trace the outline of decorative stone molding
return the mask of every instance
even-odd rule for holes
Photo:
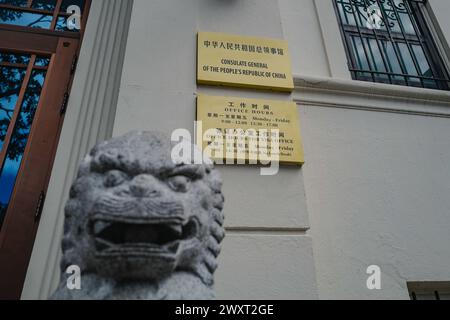
[[[294,100],[301,105],[306,105],[383,112],[390,112],[425,116],[442,117],[450,117],[450,92],[444,91],[368,82],[342,79],[297,75],[294,75],[294,80],[295,90],[293,94]]]

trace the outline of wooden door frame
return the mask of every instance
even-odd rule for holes
[[[60,32],[5,25],[0,25],[0,50],[15,53],[22,53],[51,56],[45,79],[19,171],[0,233],[0,300],[7,299],[16,300],[20,298],[35,240],[39,224],[40,212],[43,207],[61,131],[65,113],[60,111],[62,106],[67,101],[73,79],[74,64],[81,46],[81,40],[86,23],[91,1],[87,0],[83,14],[83,27],[80,33]]]

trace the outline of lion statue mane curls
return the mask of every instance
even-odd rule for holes
[[[65,211],[64,237],[62,242],[63,256],[61,266],[62,271],[61,284],[51,299],[88,299],[111,300],[117,299],[148,300],[202,300],[214,299],[213,283],[221,242],[225,237],[223,209],[222,181],[217,171],[210,164],[174,163],[171,158],[172,142],[163,134],[152,132],[133,132],[101,144],[93,149],[81,164],[77,178],[72,187]],[[78,266],[81,271],[81,290],[69,290],[67,284],[71,276],[65,273],[69,266]]]

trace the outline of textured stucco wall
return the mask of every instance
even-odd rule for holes
[[[301,90],[295,94],[301,106],[302,129],[305,143],[306,163],[304,167],[305,184],[320,299],[409,299],[407,281],[449,281],[450,248],[450,214],[450,94],[447,92],[361,83],[356,85],[344,81],[319,79],[309,83],[313,90]],[[450,25],[448,21],[450,2],[443,0],[430,0],[431,17],[438,26],[437,35],[446,49],[450,38]],[[366,286],[367,267],[374,264],[380,266],[382,273],[382,290],[369,291]],[[322,20],[321,26],[324,34],[330,39],[341,39],[334,19]],[[339,69],[332,64],[340,63],[332,56],[340,50],[329,40],[327,54],[331,71]],[[329,1],[322,1],[318,13],[329,14]]]
[[[442,118],[369,111],[349,110],[311,106],[302,110],[306,150],[308,163],[305,167],[305,177],[320,295],[324,299],[344,298],[349,299],[408,299],[407,281],[445,281],[450,279],[450,232],[450,138],[450,119]],[[382,290],[369,291],[366,287],[366,268],[373,264],[380,266],[382,271]]]

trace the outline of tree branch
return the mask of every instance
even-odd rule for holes
[[[0,94],[0,98],[3,98],[11,96],[15,94],[18,94],[20,90],[20,87],[15,87],[17,88],[10,89],[4,92],[1,92]]]

